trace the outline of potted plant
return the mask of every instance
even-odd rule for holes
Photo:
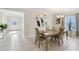
[[[8,28],[8,25],[6,24],[2,24],[1,22],[0,26],[0,30],[3,31],[3,30]]]

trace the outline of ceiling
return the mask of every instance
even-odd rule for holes
[[[28,10],[32,10],[41,11],[48,12],[53,14],[57,14],[55,15],[60,14],[66,14],[71,13],[72,14],[79,13],[79,8],[4,8],[2,9],[14,10],[12,11],[24,12]]]

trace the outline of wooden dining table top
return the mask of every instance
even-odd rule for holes
[[[51,36],[58,34],[58,32],[50,30],[48,31],[40,31],[39,33],[43,35],[48,37]]]

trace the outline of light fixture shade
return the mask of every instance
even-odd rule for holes
[[[59,18],[63,18],[65,16],[63,15],[58,15],[55,17]]]
[[[62,16],[58,15],[55,17],[59,18]]]

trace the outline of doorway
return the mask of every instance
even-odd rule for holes
[[[8,10],[4,9],[0,9],[0,14],[1,12],[0,17],[0,24],[7,24],[8,25],[7,29],[3,32],[1,30],[0,36],[3,37],[1,36],[6,36],[8,34],[10,34],[11,37],[11,33],[13,36],[13,34],[17,34],[18,32],[22,34],[22,35],[24,39],[24,12],[20,12]],[[4,34],[5,34],[5,35],[1,35]],[[4,32],[5,32],[6,33],[4,33]],[[9,36],[10,35],[8,35],[8,36]]]

